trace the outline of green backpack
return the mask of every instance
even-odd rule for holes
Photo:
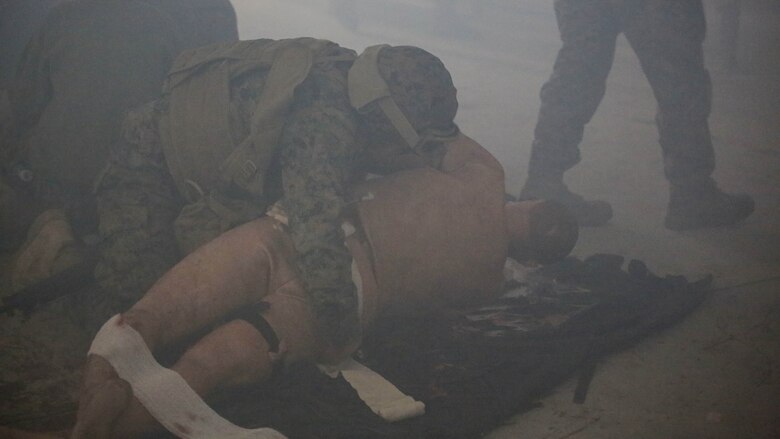
[[[314,62],[327,59],[317,55],[336,43],[310,38],[281,40],[257,40],[207,46],[184,52],[176,60],[164,87],[169,106],[159,125],[164,154],[171,174],[180,193],[190,204],[185,206],[175,224],[176,234],[182,251],[189,252],[202,243],[235,226],[261,216],[267,208],[265,179],[285,122],[293,103],[296,88],[308,77]],[[250,71],[262,72],[266,75],[263,89],[251,117],[248,137],[234,144],[229,116],[231,80]],[[231,199],[225,195],[227,188],[237,188],[249,197],[242,199]]]

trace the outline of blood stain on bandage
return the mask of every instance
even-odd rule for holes
[[[178,432],[185,436],[183,437],[188,437],[192,431],[189,427],[183,425],[178,423],[174,423],[174,427],[177,431]]]

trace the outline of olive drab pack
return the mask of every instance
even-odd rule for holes
[[[171,174],[180,193],[191,205],[184,209],[176,225],[190,230],[176,233],[179,237],[192,234],[190,225],[201,222],[211,231],[195,233],[205,238],[261,215],[266,208],[265,178],[288,114],[292,106],[296,89],[308,76],[314,63],[333,58],[318,55],[336,43],[310,38],[281,40],[257,40],[207,46],[184,52],[176,60],[165,83],[164,92],[168,99],[168,109],[160,121],[160,131],[164,154]],[[264,85],[250,120],[249,135],[239,140],[230,129],[231,80],[249,73],[264,76]],[[253,208],[223,217],[224,209],[213,209],[215,200],[223,199],[228,188],[240,191]],[[193,244],[185,244],[183,250],[191,248]]]
[[[169,108],[160,124],[164,151],[170,170],[180,192],[192,202],[198,197],[192,192],[195,187],[205,192],[234,184],[253,196],[263,197],[264,177],[287,114],[292,104],[295,90],[307,77],[319,51],[336,43],[308,38],[281,40],[258,40],[208,46],[185,52],[177,58],[164,86],[164,91],[169,100]],[[230,80],[250,71],[266,72],[265,86],[254,113],[249,136],[236,145],[231,134],[228,108],[230,101]]]

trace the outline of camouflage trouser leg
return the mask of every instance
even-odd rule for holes
[[[100,180],[97,191],[99,222],[99,230],[102,240],[101,258],[96,268],[95,275],[104,295],[96,299],[100,314],[96,319],[101,322],[114,313],[125,310],[141,297],[152,284],[178,260],[178,252],[173,231],[173,222],[180,209],[180,203],[174,186],[166,172],[160,149],[157,144],[142,144],[124,141],[113,150],[114,158]],[[135,138],[145,141],[156,136],[141,135]],[[142,118],[144,123],[150,122],[149,118]]]
[[[643,5],[625,12],[623,31],[635,52],[651,85],[658,103],[657,123],[664,159],[665,173],[670,182],[680,184],[700,182],[709,178],[714,169],[715,161],[708,122],[711,106],[711,83],[709,74],[704,65],[703,46],[706,25],[702,2],[698,0],[647,0],[639,3]]]
[[[609,0],[556,0],[554,4],[562,45],[556,59],[552,75],[542,88],[540,93],[541,103],[529,167],[529,177],[552,173],[561,173],[580,162],[579,144],[583,136],[584,126],[590,121],[605,93],[606,80],[613,61],[617,36],[620,32],[619,23]]]

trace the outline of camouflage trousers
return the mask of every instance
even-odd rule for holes
[[[711,80],[703,59],[703,45],[706,25],[702,2],[698,0],[556,0],[554,5],[562,42],[551,77],[541,90],[541,104],[529,166],[529,176],[565,171],[580,161],[579,144],[582,140],[584,127],[592,118],[605,93],[606,80],[613,62],[617,36],[623,33],[633,49],[652,88],[658,104],[656,121],[663,154],[666,177],[673,183],[683,183],[690,179],[708,178],[714,169],[714,154],[707,120],[711,109]]]

